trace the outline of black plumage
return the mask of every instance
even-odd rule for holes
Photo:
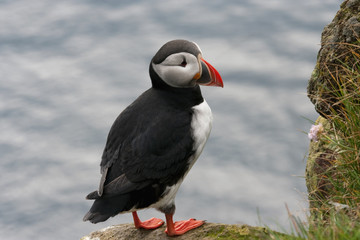
[[[161,88],[150,88],[139,97],[119,115],[111,128],[103,154],[101,164],[101,171],[105,180],[103,186],[98,187],[104,189],[101,197],[97,191],[89,194],[87,199],[95,199],[94,204],[84,219],[96,223],[107,219],[121,212],[128,211],[133,208],[139,209],[147,207],[159,200],[167,186],[173,185],[181,179],[188,169],[188,160],[193,153],[193,138],[191,134],[192,107],[201,103],[203,99],[198,85],[192,88],[175,88],[168,86]]]

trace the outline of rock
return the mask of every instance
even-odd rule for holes
[[[266,228],[260,227],[253,227],[246,225],[231,225],[215,223],[205,223],[204,225],[198,228],[191,230],[183,235],[175,237],[168,237],[165,232],[165,225],[157,229],[153,230],[136,229],[133,224],[122,224],[108,227],[90,234],[81,238],[81,240],[129,240],[127,239],[136,240],[160,240],[172,239],[181,240],[190,239],[194,240],[199,239],[205,240],[218,239],[269,239],[271,234]]]
[[[336,90],[338,85],[337,79],[346,73],[347,70],[344,68],[344,64],[350,68],[357,62],[356,55],[360,53],[360,47],[355,47],[360,45],[360,0],[345,0],[341,5],[341,7],[334,18],[331,23],[324,28],[321,39],[321,47],[318,53],[316,65],[308,84],[308,96],[314,105],[317,112],[324,117],[329,117],[332,113],[331,108],[336,109],[340,108],[340,105],[334,106],[337,101],[337,94]]]
[[[316,65],[308,84],[308,97],[315,106],[315,110],[322,116],[317,119],[316,124],[322,124],[324,133],[328,139],[335,139],[335,134],[339,136],[343,136],[338,128],[335,133],[332,128],[333,119],[342,119],[347,122],[344,101],[344,93],[351,94],[358,88],[358,84],[353,84],[357,78],[360,54],[360,0],[345,0],[331,23],[324,28],[321,38],[321,47],[318,53]],[[310,210],[311,214],[314,219],[325,219],[331,207],[338,208],[343,205],[332,201],[335,187],[331,184],[340,181],[338,172],[339,168],[336,164],[340,158],[334,148],[326,138],[319,138],[319,141],[311,141],[309,149],[309,155],[307,160],[306,173],[306,183],[309,194]]]
[[[308,195],[311,215],[315,217],[320,213],[321,215],[321,210],[323,207],[323,203],[328,199],[329,195],[332,185],[328,178],[329,172],[330,169],[334,169],[334,166],[336,158],[336,153],[329,147],[329,142],[324,140],[321,136],[318,136],[319,141],[311,141],[309,148],[309,153],[306,166],[306,185],[308,190],[309,196]],[[326,134],[324,135],[330,136],[330,130],[331,126],[330,122],[326,119],[320,116],[315,123],[315,125],[322,125],[323,129],[321,134]]]

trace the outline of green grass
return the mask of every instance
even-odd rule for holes
[[[328,141],[330,147],[337,153],[336,162],[334,165],[334,171],[328,175],[330,181],[333,187],[331,191],[332,201],[348,205],[351,209],[358,208],[360,201],[360,62],[360,46],[356,45],[349,45],[349,50],[353,59],[358,59],[350,65],[343,63],[339,66],[341,74],[332,76],[334,84],[329,90],[333,92],[337,100],[331,107],[332,113],[327,116],[332,124],[332,128],[330,134],[324,135],[325,141]]]
[[[357,221],[355,221],[347,215],[343,213],[338,213],[334,212],[330,214],[329,220],[326,223],[317,221],[315,222],[311,221],[311,219],[309,223],[304,223],[299,219],[295,217],[292,217],[292,222],[293,226],[291,232],[286,234],[280,234],[277,232],[272,232],[270,229],[271,239],[282,240],[300,240],[305,239],[328,240],[356,240],[360,239],[360,223]]]
[[[290,239],[349,240],[360,239],[360,45],[358,41],[357,44],[344,44],[348,51],[349,61],[339,63],[338,65],[329,67],[333,69],[330,73],[330,86],[326,91],[332,95],[331,101],[327,102],[331,112],[323,115],[330,121],[331,128],[321,134],[320,138],[336,155],[335,159],[322,177],[332,186],[327,189],[327,194],[316,199],[308,199],[311,201],[317,201],[319,208],[311,211],[313,215],[308,217],[306,224],[290,214],[289,216],[292,227],[291,232],[286,235],[280,235],[272,231],[272,239]]]

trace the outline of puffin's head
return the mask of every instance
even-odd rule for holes
[[[153,86],[160,84],[156,80],[161,80],[169,86],[179,88],[187,88],[196,86],[197,84],[209,86],[218,86],[223,87],[223,83],[220,75],[217,70],[202,58],[202,53],[199,47],[196,43],[185,40],[175,40],[168,42],[160,48],[153,58],[150,65],[150,74],[153,69],[157,76],[151,76],[152,78]],[[158,77],[161,79],[153,79]]]

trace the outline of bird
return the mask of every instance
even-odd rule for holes
[[[104,222],[109,218],[124,213],[132,213],[135,228],[141,229],[156,229],[163,225],[164,221],[157,218],[141,221],[136,211],[148,208],[154,208],[165,214],[166,224],[166,235],[171,236],[181,235],[204,224],[203,220],[192,219],[174,222],[173,217],[175,210],[175,197],[178,190],[185,177],[201,154],[209,136],[212,126],[212,111],[203,97],[199,85],[223,87],[223,81],[218,71],[202,57],[202,52],[199,46],[194,42],[181,39],[176,39],[166,43],[159,49],[150,62],[149,71],[152,86],[121,112],[110,129],[100,163],[101,176],[99,188],[87,195],[86,199],[94,201],[90,209],[83,219],[92,223]]]

